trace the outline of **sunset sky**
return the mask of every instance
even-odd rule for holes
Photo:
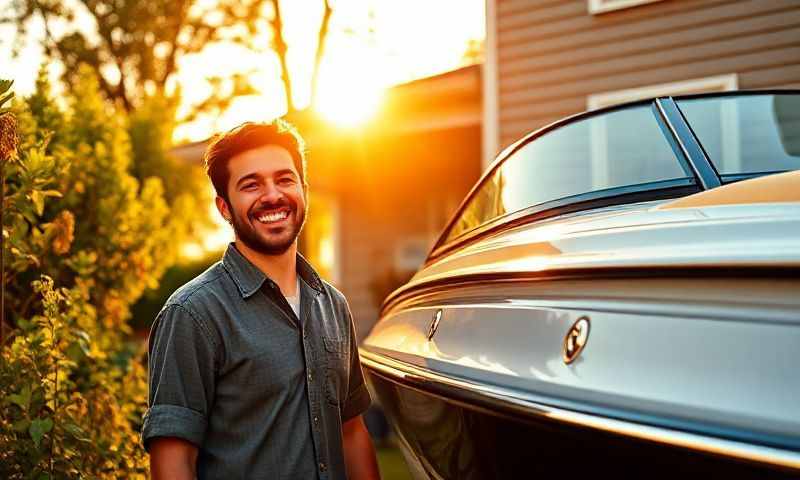
[[[453,69],[463,65],[463,57],[470,40],[482,40],[484,34],[484,0],[331,0],[333,10],[325,58],[322,66],[318,109],[330,119],[344,124],[358,120],[378,104],[384,87]],[[234,71],[254,71],[253,79],[262,93],[237,99],[226,114],[218,118],[205,118],[179,128],[175,136],[177,142],[203,139],[215,130],[229,128],[245,120],[267,120],[283,113],[285,108],[279,76],[279,63],[274,53],[256,54],[228,45],[214,45],[199,55],[184,58],[180,65],[178,80],[183,88],[185,107],[204,98],[210,89],[205,77],[219,74],[221,67]],[[316,44],[317,31],[322,14],[322,2],[318,0],[283,0],[284,36],[289,46],[288,60],[293,80],[296,106],[303,108],[310,102],[310,78]],[[41,48],[32,40],[24,50],[21,58],[11,59],[9,40],[0,42],[0,60],[3,66],[2,75],[14,77],[17,93],[24,95],[31,92],[38,67],[42,60]],[[10,39],[12,30],[5,26],[0,32],[0,38]],[[34,25],[31,31],[41,33],[41,28]]]

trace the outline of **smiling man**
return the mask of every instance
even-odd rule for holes
[[[378,479],[374,450],[361,416],[371,402],[361,372],[351,314],[344,296],[320,278],[297,251],[297,238],[305,221],[307,192],[303,141],[290,125],[278,120],[267,124],[247,123],[213,139],[205,154],[207,172],[217,193],[216,204],[220,213],[232,226],[236,237],[219,262],[173,293],[157,317],[149,339],[149,408],[144,420],[142,439],[149,454],[153,479],[257,478],[284,479]]]

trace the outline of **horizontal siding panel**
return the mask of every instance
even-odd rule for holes
[[[712,26],[704,24],[692,25],[690,29],[672,31],[658,35],[652,35],[633,41],[628,40],[593,43],[581,48],[574,46],[567,47],[563,44],[572,40],[568,38],[531,47],[531,55],[517,61],[506,60],[501,63],[503,76],[533,68],[539,72],[616,58],[629,58],[634,55],[664,51],[665,44],[671,49],[699,46],[708,42],[737,39],[746,43],[745,36],[755,35],[766,32],[771,32],[800,25],[800,10],[796,7],[785,11],[750,17],[743,19],[728,19]],[[569,49],[569,55],[565,55],[565,48]]]
[[[743,57],[750,53],[800,45],[800,25],[789,29],[713,42],[666,50],[656,54],[648,53],[581,65],[543,72],[537,72],[534,64],[522,74],[510,75],[500,68],[501,86],[501,96],[512,92],[556,84],[561,84],[590,77],[597,78],[627,72],[634,73],[652,69],[669,68],[678,65],[704,61],[713,62],[720,58]],[[740,67],[747,67],[747,63],[741,62]]]
[[[561,97],[555,100],[521,104],[511,107],[505,108],[500,111],[500,120],[501,124],[512,123],[519,120],[531,119],[538,117],[554,117],[558,118],[585,111],[587,106],[587,101],[585,96],[574,96],[572,97]]]
[[[794,82],[800,82],[800,59],[795,58],[795,64],[767,69],[760,69],[743,73],[739,77],[739,87],[743,89],[766,88],[777,88],[782,85],[790,84]]]
[[[549,86],[540,87],[534,86],[510,93],[503,93],[500,97],[501,112],[506,105],[537,102],[576,95],[586,95],[617,90],[724,74],[745,72],[765,68],[769,68],[796,64],[800,56],[800,46],[793,45],[782,48],[770,48],[764,51],[721,58],[709,58],[699,59],[693,62],[674,65],[668,65],[648,70],[637,70],[632,74],[628,72],[600,77],[586,76],[581,80],[570,82],[559,82]]]
[[[744,10],[751,13],[774,9],[773,4],[784,7],[788,3],[797,3],[793,0],[752,0],[745,2],[736,2],[736,0],[685,0],[660,2],[632,9],[622,10],[611,16],[592,16],[587,14],[580,17],[551,22],[539,25],[535,28],[524,28],[502,31],[504,17],[498,17],[497,22],[498,33],[497,37],[500,51],[518,44],[531,44],[555,37],[584,33],[594,37],[596,41],[602,41],[606,34],[623,37],[642,36],[680,26],[683,23],[694,23],[693,16],[699,16],[707,22],[713,21],[716,15],[726,15],[725,9],[733,9],[738,12]]]
[[[565,0],[498,0],[497,10],[498,14],[505,16],[521,12],[526,12],[563,4]],[[586,7],[585,12],[588,13],[588,7]],[[586,0],[582,3],[586,4]]]
[[[502,149],[522,138],[528,134],[553,123],[565,117],[563,116],[553,117],[540,117],[528,122],[510,123],[508,126],[508,131],[503,134],[501,138]]]
[[[574,22],[578,18],[586,15],[587,11],[586,2],[568,1],[570,2],[561,2],[546,9],[543,8],[533,9],[511,15],[503,15],[498,17],[498,31],[501,35],[504,31],[516,30],[521,28],[526,29],[534,28],[540,25],[549,24],[559,20],[570,19]]]
[[[707,9],[702,12],[686,11],[673,15],[667,22],[663,18],[641,19],[637,22],[626,25],[608,25],[602,24],[597,28],[577,31],[561,32],[555,37],[538,39],[518,44],[502,44],[497,56],[500,62],[506,62],[514,59],[567,51],[577,52],[586,47],[602,46],[612,42],[626,42],[636,43],[664,35],[695,29],[699,30],[708,29],[713,30],[728,22],[742,22],[750,18],[796,10],[798,6],[797,1],[777,1],[773,2],[764,2],[753,5],[751,1]]]
[[[498,117],[500,146],[505,147],[527,134],[560,119],[585,110],[588,95],[645,86],[736,73],[740,88],[798,88],[800,84],[800,0],[668,0],[598,15],[589,15],[586,0],[497,0]]]

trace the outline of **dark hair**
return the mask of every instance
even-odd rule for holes
[[[307,187],[306,174],[305,143],[293,125],[283,120],[277,119],[267,123],[246,122],[224,133],[215,135],[211,140],[204,155],[204,160],[206,171],[218,195],[228,201],[227,186],[230,175],[228,168],[228,163],[231,158],[246,151],[268,145],[274,145],[285,148],[291,155],[303,186]]]

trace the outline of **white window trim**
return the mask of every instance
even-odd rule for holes
[[[645,4],[657,2],[663,0],[615,0],[611,1],[607,0],[588,0],[588,5],[589,13],[593,15],[600,14],[611,11],[629,8]]]
[[[722,75],[646,86],[628,89],[592,94],[587,97],[587,110],[593,110],[622,103],[661,96],[672,96],[696,93],[729,91],[738,89],[738,78],[736,73]]]
[[[697,93],[730,91],[738,89],[738,78],[736,74],[724,75],[659,84],[589,95],[587,99],[587,110],[593,110],[618,104],[661,96],[673,96]],[[604,184],[608,176],[607,168],[608,164],[606,143],[607,137],[607,130],[604,122],[597,121],[592,123],[591,132],[593,149],[592,154],[592,162],[593,182],[595,186]],[[725,122],[721,126],[723,136],[726,140],[722,146],[725,158],[739,158],[739,128],[737,122],[730,120],[737,118],[736,113],[728,111],[723,117]],[[736,108],[735,104],[726,105],[722,107],[728,109]]]

